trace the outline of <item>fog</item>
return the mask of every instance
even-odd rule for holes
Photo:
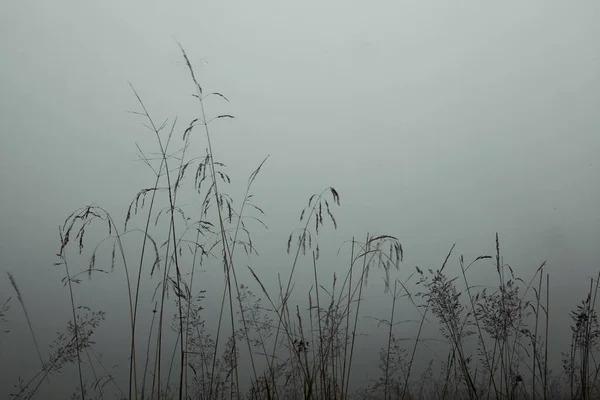
[[[289,233],[304,226],[298,219],[310,196],[332,185],[340,195],[339,208],[327,194],[338,228],[327,220],[319,232],[319,280],[330,289],[334,272],[340,285],[350,258],[349,240],[382,234],[394,235],[403,246],[404,259],[390,277],[404,282],[418,265],[423,270],[439,268],[453,244],[457,244],[447,266],[450,277],[460,274],[459,257],[495,256],[495,236],[498,232],[503,259],[527,282],[544,260],[550,279],[552,366],[559,371],[560,353],[570,345],[569,313],[585,296],[599,269],[600,197],[598,153],[600,149],[600,53],[598,49],[600,4],[594,1],[463,2],[243,1],[153,1],[22,1],[5,1],[0,7],[0,270],[0,304],[12,296],[0,339],[0,394],[14,393],[19,376],[27,381],[41,369],[24,314],[6,273],[12,274],[22,295],[44,357],[57,332],[63,331],[72,314],[68,287],[63,286],[64,267],[54,265],[61,245],[57,227],[77,208],[96,203],[112,214],[121,230],[128,206],[140,189],[154,186],[154,174],[138,157],[137,145],[149,154],[157,152],[155,135],[143,126],[143,119],[132,85],[158,124],[168,119],[166,131],[177,117],[171,150],[180,149],[183,131],[200,112],[192,79],[178,44],[184,48],[205,93],[220,92],[229,102],[215,95],[204,100],[208,116],[233,115],[210,123],[214,160],[224,162],[232,183],[223,187],[240,206],[249,174],[269,155],[252,187],[253,203],[265,211],[264,224],[248,223],[258,255],[236,254],[240,280],[258,294],[262,291],[245,266],[250,265],[273,292],[278,292],[277,273],[286,284],[295,255],[285,252]],[[107,312],[93,339],[107,366],[118,364],[119,384],[127,390],[130,330],[127,290],[121,262],[113,272],[84,276],[75,289],[76,303]],[[352,386],[358,389],[377,377],[378,350],[386,343],[389,328],[363,316],[389,318],[392,294],[384,292],[383,271],[372,269],[366,286],[358,331]],[[223,267],[217,256],[200,271],[197,289],[207,290],[203,316],[214,336],[224,282]],[[312,256],[300,256],[290,308],[308,309],[308,293],[314,283]],[[76,367],[72,365],[40,387],[38,399],[70,395],[79,383]],[[87,269],[92,249],[107,235],[105,226],[90,231],[82,257],[74,244],[68,252],[72,274]],[[154,304],[150,296],[160,280],[145,270],[142,283],[143,313],[140,332],[147,332]],[[495,261],[485,260],[470,270],[474,281],[497,287]],[[207,144],[203,130],[195,129],[189,157],[205,157]],[[188,188],[182,191],[177,203],[194,212],[204,198]],[[399,298],[394,318],[400,320],[418,317],[409,299]],[[109,270],[112,242],[99,250],[97,266]],[[141,235],[129,238],[127,255],[136,263]],[[395,325],[398,337],[413,337],[416,326]],[[131,221],[133,228],[144,228],[143,212]],[[437,355],[421,348],[421,365]],[[435,336],[437,329],[433,316],[426,332]],[[168,223],[160,233],[165,241]]]

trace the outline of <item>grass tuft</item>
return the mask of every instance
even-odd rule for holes
[[[325,276],[321,268],[322,232],[339,226],[334,211],[341,205],[339,192],[332,186],[312,194],[299,213],[299,226],[291,231],[284,246],[291,259],[289,266],[272,276],[262,276],[244,259],[259,254],[251,235],[254,230],[266,228],[266,212],[255,203],[253,186],[265,166],[267,155],[248,176],[243,197],[235,201],[227,192],[232,182],[224,163],[217,160],[211,141],[211,123],[235,117],[228,113],[206,116],[205,102],[214,99],[230,100],[219,92],[204,93],[186,51],[180,46],[193,86],[197,115],[181,129],[176,118],[160,123],[150,114],[139,92],[130,84],[138,109],[131,112],[155,138],[155,148],[150,151],[137,147],[139,159],[151,170],[151,179],[130,200],[123,222],[117,224],[110,213],[95,203],[73,211],[61,224],[57,266],[64,267],[64,284],[70,296],[70,317],[63,332],[58,334],[47,357],[42,355],[22,295],[12,274],[7,275],[22,307],[41,366],[39,372],[16,383],[11,399],[45,398],[40,383],[72,367],[78,376],[71,398],[166,399],[404,399],[600,399],[600,365],[595,361],[600,347],[600,324],[595,308],[600,278],[590,279],[588,291],[571,313],[571,346],[563,350],[559,372],[551,369],[550,334],[550,280],[545,262],[527,279],[520,277],[511,265],[504,263],[498,233],[495,237],[495,254],[466,259],[452,246],[440,266],[403,267],[404,249],[398,236],[367,233],[362,241],[355,238],[347,241],[346,268]],[[107,367],[92,338],[107,314],[81,304],[76,289],[84,273],[91,279],[122,269],[126,278],[121,287],[109,288],[127,293],[128,324],[113,334],[129,337],[122,359],[123,368]],[[389,299],[387,316],[371,316],[385,332],[376,366],[366,366],[358,359],[359,337],[366,328],[363,308],[369,276],[376,272],[384,282],[384,293]],[[496,281],[488,286],[471,284],[470,268],[488,271]],[[311,281],[296,297],[292,297],[302,264],[311,275]],[[206,284],[204,270],[214,267],[222,277],[222,286]],[[366,387],[356,387],[355,381],[366,370],[377,371]],[[179,194],[189,187],[198,199],[197,204],[182,204]],[[96,224],[108,235],[93,246],[88,238]],[[202,156],[190,157],[199,139],[206,150]],[[10,302],[0,304],[0,322],[5,323]],[[86,263],[70,262],[73,250],[76,258],[87,257],[86,248],[92,250]],[[206,321],[208,303],[218,312],[216,318]],[[437,330],[437,337],[427,337],[425,333],[431,326]],[[102,254],[103,243],[110,243],[110,256]],[[203,137],[191,133],[202,129]]]

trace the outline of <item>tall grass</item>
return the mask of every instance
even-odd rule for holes
[[[207,116],[204,102],[215,100],[229,101],[222,93],[203,91],[185,50],[181,49],[193,86],[198,116],[181,129],[177,121],[156,123],[137,90],[131,86],[139,110],[134,111],[155,138],[158,157],[138,147],[139,155],[154,175],[151,185],[139,190],[130,203],[122,228],[106,210],[95,204],[76,210],[60,226],[60,248],[56,265],[64,267],[64,284],[69,290],[71,316],[64,333],[58,334],[50,354],[43,358],[21,293],[11,275],[10,279],[24,312],[42,365],[38,373],[26,380],[20,380],[10,399],[45,398],[39,387],[73,363],[78,371],[73,398],[170,399],[330,399],[373,398],[394,399],[598,399],[600,367],[594,356],[600,344],[600,327],[595,310],[600,276],[591,280],[588,293],[572,313],[572,346],[562,354],[562,371],[554,372],[549,366],[550,334],[549,279],[544,262],[527,280],[519,277],[510,265],[503,263],[499,236],[495,236],[495,253],[468,260],[451,248],[439,268],[401,266],[405,252],[397,236],[367,233],[363,240],[353,238],[346,243],[348,266],[325,283],[319,271],[321,247],[318,235],[325,229],[338,227],[334,211],[342,198],[333,186],[311,195],[299,216],[300,226],[287,237],[287,252],[292,256],[288,270],[266,279],[249,266],[241,268],[240,249],[247,255],[257,254],[250,228],[265,227],[265,211],[255,204],[252,188],[268,157],[248,176],[243,198],[238,203],[224,190],[231,182],[222,162],[217,161],[211,138],[211,124],[234,117],[228,114]],[[81,275],[91,278],[121,266],[124,272],[129,323],[123,333],[129,336],[126,388],[96,353],[92,336],[105,317],[104,311],[94,311],[79,303],[73,287],[82,284]],[[386,292],[390,298],[389,315],[377,321],[387,329],[380,353],[380,376],[363,388],[351,387],[357,370],[366,368],[357,358],[366,283],[373,268],[382,273]],[[202,288],[202,268],[213,268],[216,262],[222,268],[223,284],[219,290],[218,318],[209,324],[204,318],[207,289]],[[107,230],[107,237],[92,248],[88,267],[75,272],[69,262],[72,247],[81,254],[88,246],[85,233],[100,222]],[[495,272],[497,283],[486,287],[471,284],[468,272],[474,265]],[[308,259],[313,280],[309,287],[295,288],[298,267]],[[195,206],[180,205],[179,196],[185,186],[197,193],[201,202]],[[148,303],[143,303],[143,275],[155,279],[154,296]],[[97,266],[97,255],[104,243],[113,244],[107,268]],[[202,156],[188,157],[200,133],[207,150]],[[437,325],[440,334],[438,339],[424,338],[424,326]],[[407,341],[404,335],[406,321],[419,328]],[[446,353],[433,357],[429,347],[433,339]],[[306,304],[296,304],[290,295],[295,291],[306,295]],[[151,309],[149,328],[140,332],[141,319]],[[139,248],[130,249],[128,237],[139,235]],[[419,316],[409,322],[398,314],[410,312]],[[0,318],[5,316],[9,307],[0,307]],[[402,267],[404,281],[395,277]],[[182,147],[173,149],[179,136]],[[128,228],[137,221],[142,228]],[[244,274],[250,281],[239,281]]]

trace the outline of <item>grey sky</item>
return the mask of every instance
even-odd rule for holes
[[[284,254],[285,242],[310,194],[332,185],[341,193],[342,207],[335,212],[341,227],[335,234],[327,227],[321,243],[333,255],[343,240],[370,232],[397,235],[407,254],[406,268],[438,266],[451,245],[457,241],[457,252],[473,256],[494,251],[494,232],[499,231],[507,260],[527,277],[547,258],[554,292],[571,301],[556,305],[564,314],[579,301],[587,280],[600,267],[598,253],[600,189],[598,183],[600,140],[600,54],[598,48],[600,5],[597,1],[457,2],[377,1],[335,1],[214,1],[101,1],[4,1],[0,7],[0,241],[1,269],[12,272],[30,301],[30,312],[41,332],[51,335],[68,319],[67,291],[61,288],[62,271],[52,266],[58,247],[57,227],[74,208],[96,202],[121,218],[137,190],[152,185],[153,176],[136,158],[135,142],[148,149],[155,143],[139,117],[126,112],[138,108],[128,82],[133,84],[157,121],[179,117],[177,136],[197,113],[190,77],[176,42],[183,44],[206,91],[220,91],[232,101],[228,104],[215,98],[206,103],[210,114],[233,114],[237,119],[220,121],[213,126],[215,158],[227,164],[235,194],[241,195],[248,175],[267,154],[271,155],[254,187],[256,203],[267,211],[268,232],[257,228],[260,256],[248,262],[267,275],[277,266],[286,276],[291,260]],[[1,341],[31,346],[17,304],[13,303],[11,329],[24,336],[8,335]],[[94,282],[83,282],[90,298],[98,300],[107,289]],[[0,301],[13,294],[6,276],[0,279]],[[195,150],[202,156],[206,144],[199,130]],[[310,279],[309,271],[299,277],[296,292],[305,293],[302,279]],[[379,301],[366,304],[369,313],[378,313]],[[373,297],[383,298],[374,274]],[[0,381],[3,394],[14,382]],[[125,295],[123,285],[111,302]],[[19,353],[6,351],[14,364]],[[325,277],[338,267],[323,267]],[[103,278],[112,285],[121,278]]]

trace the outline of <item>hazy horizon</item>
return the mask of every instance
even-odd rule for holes
[[[302,226],[298,219],[310,196],[332,185],[340,194],[341,206],[331,208],[339,226],[336,231],[327,220],[318,238],[322,252],[318,267],[326,287],[346,272],[349,255],[348,239],[364,240],[366,233],[394,235],[402,244],[406,257],[393,278],[405,279],[416,269],[438,268],[455,242],[450,275],[459,274],[458,256],[464,253],[466,259],[495,254],[495,233],[499,234],[504,260],[528,281],[543,261],[550,276],[553,340],[559,344],[555,354],[568,350],[570,313],[583,299],[600,267],[599,161],[600,143],[600,51],[598,46],[600,2],[565,3],[556,1],[506,2],[301,2],[107,2],[100,3],[10,1],[0,6],[0,188],[0,252],[1,256],[0,304],[12,296],[6,334],[0,334],[1,372],[0,393],[10,393],[19,376],[28,379],[41,368],[24,317],[6,272],[13,275],[22,293],[42,349],[48,352],[48,346],[71,317],[68,291],[61,282],[65,270],[53,265],[60,246],[58,227],[74,209],[96,203],[110,212],[121,228],[129,205],[139,190],[154,185],[153,172],[137,159],[136,143],[147,152],[157,152],[154,135],[144,127],[137,100],[129,84],[134,87],[157,122],[177,120],[173,148],[180,148],[183,131],[199,113],[193,83],[177,43],[184,47],[205,93],[220,92],[231,102],[215,97],[205,100],[208,115],[230,114],[236,117],[211,124],[214,158],[224,163],[233,183],[225,189],[239,207],[249,174],[269,155],[253,186],[254,203],[266,212],[266,230],[258,224],[249,224],[259,256],[238,258],[240,271],[249,264],[272,290],[277,289],[277,273],[286,280],[294,257],[285,253],[288,234]],[[94,339],[110,365],[119,364],[121,373],[127,371],[128,320],[127,293],[122,269],[83,280],[76,288],[79,303],[108,312]],[[391,296],[383,292],[382,273],[374,270],[369,277],[363,315],[387,319],[391,306]],[[373,320],[364,320],[355,358],[373,364],[388,332]],[[201,279],[198,289],[207,289],[206,320],[216,319],[223,282],[222,268],[217,260]],[[308,255],[301,260],[293,294],[294,304],[306,309],[312,280],[312,258]],[[106,236],[106,229],[90,232],[84,257],[71,253],[74,271],[87,269],[90,249]],[[495,286],[493,259],[471,271],[474,280]],[[152,292],[158,281],[144,275],[144,318],[150,318]],[[193,158],[206,155],[205,133],[194,129]],[[192,210],[204,199],[186,188],[177,202]],[[395,313],[400,320],[414,317],[414,307],[402,298]],[[358,387],[377,372],[355,365]],[[260,290],[246,269],[241,280],[259,294]],[[98,261],[110,262],[111,245],[104,246]],[[130,256],[135,261],[138,236],[131,240]],[[131,223],[143,229],[142,216]],[[423,349],[423,360],[434,357]],[[64,388],[70,394],[77,384]]]

